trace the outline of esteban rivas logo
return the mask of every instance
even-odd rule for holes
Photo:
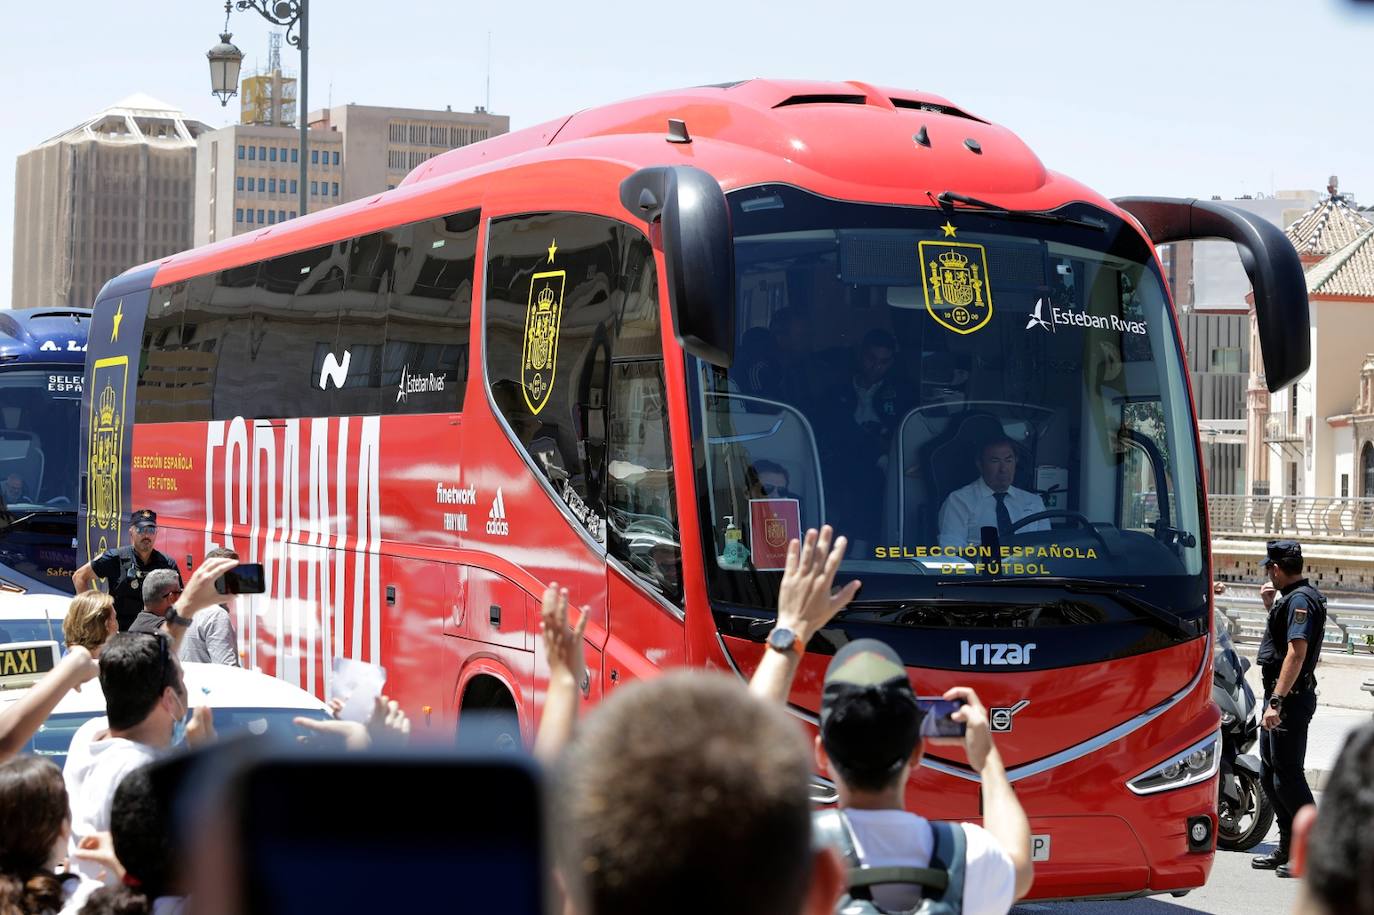
[[[1037,300],[1033,312],[1029,315],[1029,319],[1025,329],[1028,330],[1037,325],[1043,329],[1053,331],[1052,325],[1043,317],[1042,312],[1045,303],[1043,298]]]
[[[494,536],[509,536],[509,524],[507,520],[502,489],[498,487],[489,514],[489,518],[486,525],[486,534]]]
[[[443,392],[445,384],[445,375],[441,374],[437,376],[431,373],[413,375],[408,371],[408,363],[402,370],[396,402],[408,402],[408,395],[415,393]]]

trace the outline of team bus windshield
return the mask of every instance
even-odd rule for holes
[[[736,267],[736,354],[729,371],[699,363],[692,386],[704,448],[702,513],[710,591],[715,601],[767,609],[774,606],[786,542],[800,531],[827,521],[851,541],[841,575],[864,581],[854,612],[902,609],[912,624],[965,625],[989,607],[1034,607],[1007,625],[1060,625],[1145,615],[1181,636],[1196,634],[1205,609],[1203,521],[1190,404],[1171,311],[1147,241],[1118,218],[1083,203],[1045,214],[1018,214],[964,206],[915,208],[835,202],[786,186],[760,186],[731,195]],[[1083,593],[1111,597],[1081,603]]]
[[[12,513],[25,514],[76,511],[77,458],[83,376],[81,367],[77,365],[0,370],[0,495],[5,509]]]

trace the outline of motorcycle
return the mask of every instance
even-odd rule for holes
[[[1246,851],[1261,843],[1269,832],[1274,820],[1274,809],[1261,787],[1259,758],[1252,753],[1259,737],[1259,719],[1256,696],[1244,676],[1251,666],[1249,659],[1240,657],[1235,650],[1225,617],[1218,613],[1215,620],[1216,646],[1214,653],[1213,701],[1219,706],[1222,718],[1222,752],[1220,757],[1217,844],[1220,849]]]

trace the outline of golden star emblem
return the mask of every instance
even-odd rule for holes
[[[122,299],[118,305],[117,310],[113,317],[113,322],[111,338],[111,342],[117,342],[119,330],[122,319]]]
[[[556,240],[551,240],[551,244],[548,248],[548,259],[549,263],[553,263],[557,249]]]
[[[944,237],[955,237],[957,229],[948,221],[941,227],[944,232]]]

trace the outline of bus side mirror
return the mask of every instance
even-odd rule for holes
[[[1281,229],[1256,215],[1216,202],[1183,198],[1115,198],[1114,203],[1138,219],[1155,245],[1178,241],[1217,238],[1235,242],[1253,290],[1258,331],[1267,387],[1272,393],[1296,380],[1309,369],[1311,355],[1309,309],[1305,274],[1296,250]]]
[[[717,366],[728,369],[733,359],[735,314],[733,252],[729,210],[723,191],[713,177],[701,169],[685,166],[664,166],[639,169],[620,184],[620,200],[627,210],[650,226],[659,221],[667,272],[668,295],[675,336],[686,352]]]

